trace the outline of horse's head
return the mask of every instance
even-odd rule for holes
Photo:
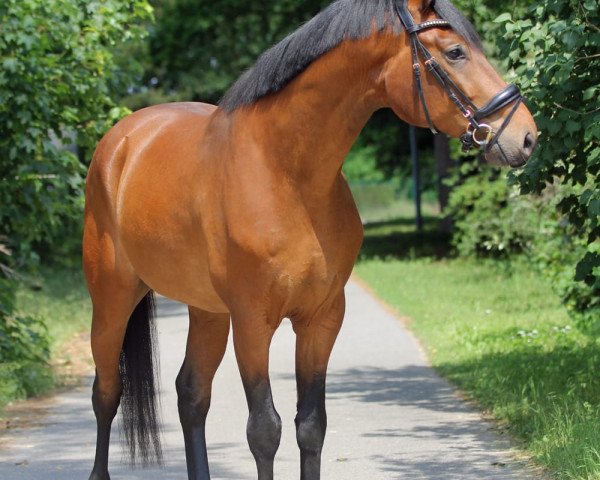
[[[524,164],[532,154],[537,140],[537,129],[531,114],[522,102],[522,98],[516,86],[507,86],[485,57],[479,40],[472,27],[447,0],[396,0],[398,13],[405,32],[398,38],[399,46],[396,54],[389,59],[383,72],[387,102],[400,117],[409,123],[442,131],[453,137],[460,137],[465,149],[473,146],[482,148],[489,163],[516,167]],[[413,102],[406,102],[406,98],[412,98]]]

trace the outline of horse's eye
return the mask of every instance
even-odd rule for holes
[[[454,61],[465,59],[466,57],[464,50],[460,46],[456,46],[454,47],[453,47],[449,50],[445,52],[445,55],[449,60]]]

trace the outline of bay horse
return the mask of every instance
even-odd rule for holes
[[[273,404],[268,370],[270,341],[283,318],[289,317],[296,335],[297,415],[295,419],[302,480],[320,478],[320,458],[326,430],[325,381],[328,361],[345,313],[344,288],[362,243],[362,224],[341,168],[344,159],[369,117],[379,108],[391,107],[402,120],[461,138],[465,147],[480,147],[489,162],[514,166],[523,165],[532,153],[537,137],[537,128],[516,87],[505,83],[487,61],[472,25],[446,0],[338,0],[263,55],[228,91],[218,106],[199,103],[162,104],[141,110],[118,122],[99,143],[87,176],[83,251],[84,271],[93,305],[91,343],[96,369],[92,400],[97,422],[97,444],[91,480],[109,480],[108,454],[111,423],[121,403],[125,437],[133,457],[145,463],[161,458],[154,393],[152,299],[153,291],[189,305],[189,329],[185,359],[176,380],[179,413],[184,437],[189,479],[210,479],[205,438],[205,421],[210,406],[212,380],[224,354],[230,329],[249,410],[247,437],[260,480],[273,479],[273,464],[281,433],[281,420]]]

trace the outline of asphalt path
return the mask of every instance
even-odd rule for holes
[[[536,479],[523,461],[516,459],[507,439],[462,400],[451,387],[432,370],[417,343],[401,322],[354,281],[347,286],[347,312],[345,322],[331,358],[327,387],[328,431],[323,455],[322,478],[330,480],[447,479],[477,480]],[[91,376],[84,386],[57,396],[38,425],[13,432],[0,448],[0,480],[86,480],[93,462],[95,423],[90,402]],[[183,358],[187,328],[186,307],[162,298],[159,303],[159,337],[161,356],[161,392],[163,435],[166,465],[161,468],[131,470],[122,459],[118,429],[114,429],[110,468],[113,480],[185,479],[186,475],[183,441],[177,415],[174,380]],[[255,467],[245,439],[246,405],[231,343],[215,379],[212,404],[207,423],[207,438],[212,479],[256,479]],[[271,375],[275,404],[283,420],[282,442],[275,461],[275,478],[280,479],[299,479],[299,458],[293,421],[295,413],[294,336],[290,323],[286,319],[275,335],[271,349]]]

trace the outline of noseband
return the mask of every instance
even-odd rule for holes
[[[434,134],[438,133],[431,119],[422,86],[419,53],[424,63],[451,100],[458,108],[469,123],[465,132],[460,138],[464,152],[474,147],[482,149],[487,153],[494,146],[514,115],[519,106],[523,102],[523,98],[518,87],[513,84],[508,85],[498,93],[482,108],[478,108],[455,83],[419,39],[418,33],[423,30],[431,28],[450,27],[450,23],[444,20],[438,19],[416,24],[408,8],[408,0],[396,3],[398,14],[405,29],[410,38],[414,75],[420,99],[429,127]],[[481,121],[511,104],[515,103],[496,133],[490,125]]]

